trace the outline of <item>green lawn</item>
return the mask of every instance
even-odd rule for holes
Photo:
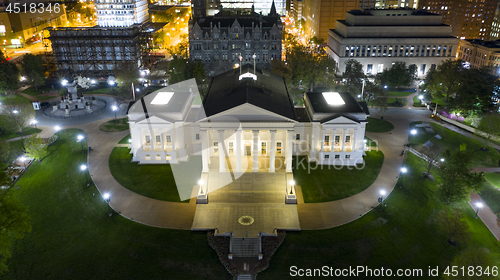
[[[394,125],[391,123],[387,121],[380,119],[369,117],[367,118],[368,122],[366,126],[366,131],[369,132],[388,132],[394,129]]]
[[[387,98],[387,102],[388,106],[395,107],[401,107],[406,105],[407,103],[406,98]]]
[[[378,146],[377,141],[374,141],[368,137],[365,136],[364,138],[367,142],[366,141],[367,145],[367,146],[372,147],[376,147]]]
[[[207,243],[206,233],[155,228],[131,221],[116,214],[109,218],[107,206],[94,186],[86,188],[84,174],[79,170],[79,165],[86,162],[86,154],[81,153],[80,144],[73,141],[80,130],[65,130],[61,132],[62,143],[57,143],[49,147],[50,156],[40,163],[34,163],[11,191],[28,207],[31,218],[32,232],[27,234],[24,239],[16,242],[12,258],[8,261],[9,271],[1,279],[176,279],[231,279],[230,275],[219,261],[216,254]]]
[[[127,130],[129,129],[128,118],[120,118],[122,119],[118,119],[115,121],[114,119],[104,123],[99,126],[99,128],[101,131],[108,132],[115,132]]]
[[[130,138],[131,140],[131,136],[130,134],[128,135],[119,141],[119,144],[127,144],[131,143],[129,141]]]
[[[5,159],[5,163],[9,164],[21,154],[24,150],[23,139],[19,140],[2,143],[2,145],[6,145],[6,154],[2,155]]]
[[[168,164],[139,164],[136,162],[131,162],[132,156],[129,149],[124,147],[115,147],[109,159],[109,164],[112,175],[121,185],[130,190],[144,196],[160,200],[178,202],[180,202],[180,198],[170,163]],[[191,176],[187,177],[176,176],[175,179],[182,185],[188,184],[194,186],[196,185],[200,175],[192,175],[195,174],[201,174],[201,165],[198,167],[198,162],[194,157],[190,157],[190,161],[180,163],[178,167],[187,170],[192,170]],[[189,202],[188,199],[182,202]],[[189,190],[189,195],[191,194],[191,190]]]
[[[88,94],[110,94],[110,87],[106,87],[108,86],[104,87],[93,90],[83,92],[83,94],[87,95]]]
[[[36,96],[42,94],[42,91],[49,91],[46,89],[44,90],[40,89],[36,90],[33,85],[32,87],[30,87],[22,91],[22,92],[31,96]]]
[[[398,97],[400,96],[405,97],[414,93],[414,92],[395,91],[388,91],[390,92],[386,92],[386,96],[398,96]]]
[[[472,167],[498,167],[498,161],[500,158],[500,153],[490,146],[488,152],[481,151],[480,149],[484,144],[480,141],[467,137],[434,123],[430,123],[435,133],[426,133],[424,129],[420,128],[417,129],[417,135],[413,136],[409,135],[409,142],[414,146],[423,144],[430,140],[432,143],[440,145],[444,149],[448,148],[451,149],[459,149],[461,144],[466,144],[467,150],[471,151],[472,158]],[[414,125],[422,122],[414,122],[409,125],[411,130],[414,126]],[[442,138],[442,140],[437,139],[434,135],[439,134]]]
[[[12,105],[27,104],[31,103],[31,100],[23,96],[21,96],[17,94],[11,94],[11,95],[4,96],[6,95],[0,95],[0,103],[3,105]]]
[[[446,106],[447,104],[447,102],[445,102],[446,98],[446,96],[440,96],[442,97],[433,98],[431,101],[431,103],[436,103],[440,106]]]
[[[421,105],[421,100],[420,100],[418,95],[417,95],[413,97],[413,101],[414,107],[421,107],[422,103]]]
[[[474,210],[466,203],[458,204],[463,210],[471,235],[469,240],[460,244],[458,248],[447,243],[448,236],[443,233],[435,219],[438,211],[444,207],[435,199],[436,184],[423,178],[420,160],[410,153],[405,164],[411,170],[404,178],[404,187],[394,189],[383,203],[387,206],[377,208],[356,220],[345,225],[330,229],[298,232],[287,232],[286,238],[273,257],[267,270],[258,275],[258,279],[283,279],[283,275],[289,275],[291,266],[302,268],[320,268],[325,265],[335,268],[346,268],[358,266],[367,266],[372,269],[381,267],[395,269],[419,268],[427,272],[428,267],[440,266],[440,277],[444,270],[459,253],[469,248],[485,250],[496,265],[500,262],[500,244],[479,219],[474,218]],[[349,277],[345,279],[391,279],[388,277]],[[320,279],[317,277],[293,277],[299,279]],[[410,279],[402,277],[391,277],[397,279]],[[330,279],[342,279],[337,276]],[[432,279],[425,276],[421,279]]]
[[[0,127],[2,127],[5,131],[0,136],[0,141],[4,141],[10,139],[27,135],[29,135],[43,131],[40,129],[35,129],[34,127],[28,126],[23,129],[23,133],[19,134],[19,130],[11,124],[9,119],[8,117],[4,115],[0,115]]]
[[[305,202],[307,203],[332,201],[346,198],[361,192],[370,186],[374,182],[378,175],[383,164],[384,156],[381,151],[369,151],[364,158],[366,164],[364,168],[344,167],[338,170],[330,165],[317,165],[314,163],[310,163],[310,170],[308,170],[308,165],[304,157],[294,157],[294,178],[296,182],[301,188]],[[298,168],[298,163],[302,161],[306,163],[304,168]]]
[[[485,173],[486,182],[484,183],[483,188],[480,193],[481,198],[482,198],[494,213],[500,213],[500,174],[496,173]]]

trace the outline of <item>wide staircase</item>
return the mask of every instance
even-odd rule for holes
[[[243,275],[238,275],[237,278],[237,280],[251,280],[255,279],[253,277],[253,275],[244,274],[246,275],[241,274]]]
[[[230,250],[233,255],[233,257],[254,257],[258,258],[258,257],[261,252],[261,238],[259,237],[257,238],[232,238],[231,241],[231,246]]]

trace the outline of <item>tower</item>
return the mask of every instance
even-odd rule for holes
[[[128,27],[134,24],[139,24],[145,22],[149,18],[148,9],[148,0],[132,0],[126,2],[122,0],[96,0],[95,4],[96,8],[97,20],[98,26],[103,27]]]
[[[197,18],[206,16],[206,0],[193,0],[191,1],[192,7],[192,13],[193,17]]]

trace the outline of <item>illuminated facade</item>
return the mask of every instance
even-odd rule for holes
[[[265,15],[269,13],[273,2],[273,0],[201,0],[206,2],[206,14],[210,16],[214,15],[220,11],[221,5],[223,9],[252,9],[252,5],[256,13],[261,13]],[[286,11],[286,0],[274,0],[275,7],[278,14],[284,15]]]
[[[491,69],[493,74],[498,74],[498,70],[500,65],[500,41],[493,41],[471,40],[460,40],[457,56],[457,59],[460,59],[467,63],[465,65],[471,68],[476,68],[487,67]]]
[[[98,26],[103,27],[128,27],[134,24],[140,24],[144,22],[149,18],[148,9],[148,0],[96,0],[95,4],[96,8]]]

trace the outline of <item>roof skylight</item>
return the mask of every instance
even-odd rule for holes
[[[345,103],[344,101],[338,92],[324,92],[322,93],[328,105],[337,106],[345,105]]]
[[[152,105],[164,105],[168,104],[170,100],[174,94],[174,92],[159,92],[154,98],[151,102]]]
[[[254,74],[248,72],[246,73],[245,73],[239,76],[239,80],[242,80],[244,78],[252,78],[253,80],[257,80],[257,76]]]

